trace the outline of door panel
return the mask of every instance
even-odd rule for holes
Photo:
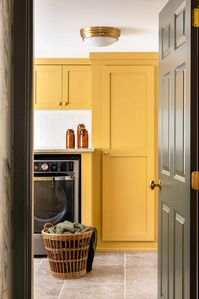
[[[170,227],[169,229],[171,215],[170,210],[170,209],[167,205],[163,204],[162,203],[161,224],[161,235],[165,237],[161,240],[162,245],[161,250],[161,257],[162,255],[161,264],[162,271],[161,274],[161,284],[160,288],[161,298],[169,298],[169,288],[170,284],[169,282],[169,278],[170,266],[169,268],[170,260],[170,245],[169,247],[170,241]]]
[[[79,109],[83,108],[86,109],[90,109],[91,103],[91,67],[89,66],[85,66],[82,65],[78,66],[63,66],[63,96],[64,106],[66,109],[68,104],[70,108],[71,109]]]
[[[175,289],[175,297],[173,298],[183,298],[184,292],[184,278],[185,274],[184,271],[184,267],[185,261],[183,260],[187,257],[184,256],[184,249],[185,251],[184,244],[185,235],[185,228],[184,230],[185,224],[185,220],[183,217],[176,213],[175,216],[175,226],[174,230],[175,232],[174,236],[175,244],[174,243],[175,249],[175,258],[174,269],[175,275],[174,273]]]
[[[175,35],[175,48],[177,48],[181,46],[185,41],[185,25],[186,7],[186,1],[184,1],[176,11],[174,15],[175,21],[174,25]]]
[[[186,85],[186,80],[185,63],[181,66],[176,68],[174,72],[175,73],[174,84],[174,172],[175,178],[176,178],[184,180],[185,176],[185,125],[186,127],[185,118],[185,113],[186,89],[185,91]]]
[[[170,96],[171,92],[171,75],[172,74],[168,73],[162,77],[162,112],[161,110],[162,116],[161,114],[162,120],[162,149],[161,158],[162,156],[161,163],[161,167],[165,174],[170,175],[170,122],[171,106],[170,108],[171,102]]]
[[[34,74],[34,78],[35,82],[34,87],[34,100],[35,108],[46,109],[46,108],[51,109],[55,109],[59,108],[59,103],[62,103],[62,66],[60,65],[47,65],[49,66],[41,65],[36,65],[35,67]]]
[[[105,148],[103,156],[103,241],[154,241],[154,194],[148,187],[150,181],[154,175],[154,70],[153,66],[104,66],[103,83],[103,128],[104,144]]]
[[[158,272],[159,288],[158,298],[170,299],[174,299],[190,298],[190,153],[191,149],[190,142],[190,115],[191,111],[190,106],[190,52],[191,8],[191,1],[171,0],[166,6],[160,14],[160,50],[162,54],[160,61],[160,90],[159,113],[159,178],[162,183],[162,187],[159,193],[159,261]],[[164,43],[163,29],[170,24],[170,50],[169,55],[165,56],[163,47]]]

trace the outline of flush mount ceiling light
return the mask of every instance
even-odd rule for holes
[[[101,47],[110,45],[117,41],[119,39],[121,32],[121,30],[117,28],[112,27],[100,26],[96,26],[94,27],[89,27],[83,28],[80,30],[80,34],[82,38],[83,41],[95,47]]]

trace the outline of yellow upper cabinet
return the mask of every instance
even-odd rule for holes
[[[34,109],[42,109],[46,110],[51,109],[91,109],[91,66],[89,64],[87,59],[36,59],[35,63],[34,72]]]
[[[56,109],[61,106],[62,102],[62,66],[60,65],[36,65],[34,71],[34,102],[35,108],[40,109]]]
[[[63,66],[63,92],[64,106],[69,106],[71,110],[72,109],[89,109],[91,105],[91,67],[89,66]]]

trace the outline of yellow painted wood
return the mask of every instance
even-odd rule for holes
[[[45,59],[41,59],[37,58],[39,59],[35,59],[34,93],[34,109],[42,109],[46,110],[51,109],[91,109],[92,96],[91,87],[91,67],[89,59],[51,59],[53,58]]]
[[[56,64],[65,65],[91,65],[91,60],[87,58],[35,58],[34,60],[34,64],[39,65],[46,65],[50,64],[51,65],[58,65]]]
[[[92,52],[91,51],[90,56],[91,61],[104,60],[102,61],[109,60],[115,60],[116,65],[117,64],[123,61],[123,62],[128,60],[128,65],[132,64],[132,61],[134,65],[135,64],[138,62],[142,64],[147,62],[147,64],[150,60],[154,60],[154,61],[157,65],[157,61],[159,57],[159,53],[155,52],[111,52]]]
[[[110,152],[104,151],[103,162],[103,240],[108,241],[154,241],[154,193],[152,193],[148,186],[150,179],[154,177],[154,75],[154,66],[108,66],[104,67],[103,82],[103,127],[105,142]],[[146,152],[146,156],[140,156],[139,152]],[[115,155],[114,150],[120,151],[120,155]],[[137,155],[134,154],[134,150],[137,150]]]
[[[63,100],[64,104],[68,104],[63,106],[64,110],[65,108],[76,109],[89,109],[91,106],[91,67],[82,65],[80,66],[63,66]]]
[[[157,190],[151,198],[151,190],[147,190],[149,196],[140,202],[136,199],[132,204],[129,198],[134,198],[133,194],[134,190],[125,189],[125,196],[123,196],[121,185],[118,181],[121,180],[123,186],[128,185],[132,185],[131,181],[140,179],[138,186],[138,196],[142,197],[142,190],[140,185],[144,183],[148,185],[149,173],[153,166],[154,170],[153,175],[157,179],[157,108],[157,83],[158,53],[92,53],[90,57],[92,58],[93,90],[93,138],[93,145],[96,149],[93,158],[93,188],[95,191],[93,194],[93,224],[98,228],[98,251],[141,251],[156,250],[157,246]],[[120,145],[118,140],[109,135],[117,136],[117,129],[121,134],[122,128],[119,126],[123,121],[126,127],[130,121],[135,125],[139,120],[135,114],[130,116],[127,110],[127,118],[116,117],[108,112],[112,107],[114,114],[121,109],[121,113],[125,113],[125,108],[129,106],[128,99],[128,92],[124,90],[129,74],[123,69],[122,73],[127,77],[123,81],[118,79],[118,75],[112,73],[106,76],[107,70],[113,67],[129,67],[143,66],[153,70],[153,77],[151,81],[151,90],[153,90],[153,110],[150,118],[153,122],[153,126],[152,135],[154,132],[153,147],[153,162],[143,176],[139,175],[147,162],[149,151],[148,144],[144,146],[145,140],[138,136],[139,144],[130,143],[130,149],[127,145],[127,134],[137,134],[136,130],[131,126],[126,130],[126,135],[122,137]],[[113,75],[113,81],[111,87],[116,89],[121,88],[118,92],[114,92],[117,96],[117,101],[113,103],[108,100],[110,93],[110,86],[108,83]],[[125,225],[129,224],[133,231],[128,228],[125,236],[121,232],[121,228],[118,223],[122,224],[124,219]],[[132,215],[125,205],[125,199],[130,202],[133,211]],[[104,201],[103,194],[109,199],[108,193],[114,194],[108,202]],[[126,180],[124,176],[124,168],[126,167],[130,175]],[[106,231],[104,236],[104,216],[110,227],[106,226]],[[125,220],[134,216],[134,228],[131,227],[132,220]],[[141,209],[140,219],[137,223],[139,213],[135,213],[135,211]],[[117,217],[116,221],[111,215],[112,209]],[[141,128],[143,133],[143,122],[137,129]],[[135,104],[138,110],[140,103],[136,102]],[[148,228],[144,230],[144,224],[147,224]],[[107,214],[102,213],[104,209],[107,210]],[[114,229],[110,231],[111,224]],[[122,168],[121,174],[118,170]],[[147,106],[147,111],[151,108]],[[149,201],[152,197],[152,203]],[[144,209],[146,213],[144,218]],[[151,214],[149,217],[147,213]]]
[[[36,65],[34,69],[34,102],[35,108],[39,109],[43,109],[45,106],[45,109],[56,109],[60,108],[59,103],[62,103],[62,66],[60,65]]]
[[[82,188],[81,197],[82,210],[81,208],[82,213],[81,216],[83,225],[84,224],[89,225],[93,225],[93,216],[92,218],[93,212],[93,201],[92,203],[93,197],[93,157],[92,153],[85,153],[81,154],[81,167],[82,165],[81,172],[81,184]]]

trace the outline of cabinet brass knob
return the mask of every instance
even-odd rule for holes
[[[57,102],[57,106],[62,106],[62,102]]]
[[[64,104],[66,107],[69,103],[68,102],[64,102]]]
[[[103,153],[105,155],[109,155],[109,151],[108,150],[104,150]]]

